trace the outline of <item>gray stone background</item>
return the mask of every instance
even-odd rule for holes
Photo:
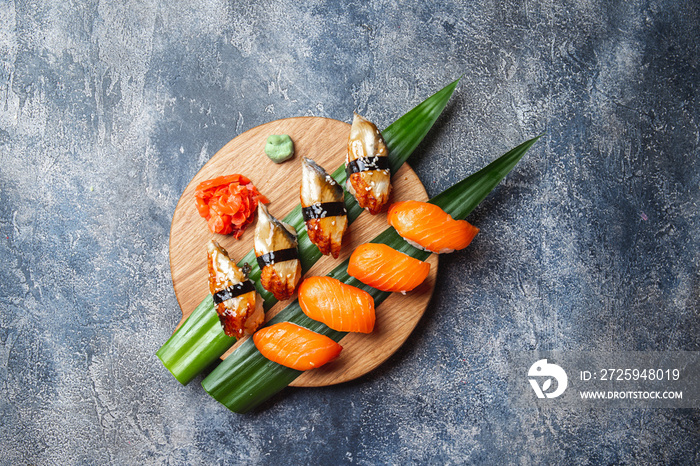
[[[697,410],[604,409],[549,411],[514,404],[506,393],[508,353],[526,350],[700,350],[700,252],[699,5],[693,1],[567,2],[472,1],[378,1],[364,6],[338,1],[293,2],[143,1],[0,1],[0,464],[424,463],[699,463],[700,417]],[[376,371],[356,381],[323,389],[288,389],[253,414],[235,415],[207,396],[197,380],[182,388],[153,355],[171,333],[180,316],[169,273],[168,242],[171,217],[181,192],[200,167],[231,138],[253,126],[286,116],[315,115],[350,121],[354,109],[384,127],[427,96],[463,74],[463,78],[443,117],[410,160],[432,196],[522,141],[547,131],[514,171],[468,219],[482,230],[469,249],[442,258],[434,300],[409,342]]]

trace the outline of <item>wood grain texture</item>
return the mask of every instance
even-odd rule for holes
[[[300,163],[301,157],[309,157],[331,172],[344,163],[350,124],[335,120],[317,117],[297,117],[269,122],[246,131],[229,142],[208,161],[186,187],[174,212],[170,235],[170,265],[174,289],[183,314],[182,323],[208,294],[206,262],[206,243],[213,237],[236,259],[245,256],[253,247],[254,225],[250,225],[238,241],[229,236],[212,234],[195,208],[194,192],[199,182],[221,175],[239,173],[249,177],[262,194],[270,199],[269,211],[278,218],[283,218],[299,203]],[[323,386],[352,380],[376,368],[396,351],[407,339],[424,313],[433,291],[437,272],[437,256],[433,255],[428,260],[431,264],[430,274],[422,285],[405,295],[395,293],[377,307],[377,319],[374,332],[370,334],[349,334],[339,342],[344,348],[339,358],[323,367],[305,373],[294,382],[293,386]],[[364,211],[359,218],[351,224],[343,239],[343,246],[339,259],[324,255],[308,272],[306,276],[326,274],[349,256],[355,247],[371,239],[388,227],[385,213],[373,216]],[[391,201],[412,199],[427,200],[428,196],[418,177],[405,163],[392,179],[393,188]],[[270,134],[289,134],[295,145],[295,157],[291,160],[278,165],[274,163],[263,153],[266,140]],[[285,307],[290,301],[276,303],[266,316],[268,320]],[[243,339],[223,355],[223,359],[237,348]]]

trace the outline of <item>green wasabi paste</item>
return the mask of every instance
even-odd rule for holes
[[[270,135],[267,139],[264,151],[269,158],[274,162],[279,164],[293,157],[294,153],[294,147],[291,139],[288,135],[285,134],[281,135]]]

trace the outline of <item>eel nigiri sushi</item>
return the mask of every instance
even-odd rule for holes
[[[375,322],[375,312],[374,301],[371,295],[365,291],[328,276],[306,278],[299,287],[299,304],[303,312],[310,318],[321,322],[334,330],[346,332],[354,332],[369,333],[373,330]]]
[[[282,322],[260,329],[253,336],[253,341],[256,347],[265,358],[287,367],[302,371],[319,367],[336,358],[342,350],[342,346],[326,336],[289,322]]]
[[[411,257],[384,244],[367,243],[357,247],[353,252],[349,260],[348,273],[365,284],[382,291],[397,292],[411,291],[425,280],[430,270],[430,264]]]
[[[438,206],[429,203],[416,201],[402,201],[391,205],[388,212],[387,221],[406,241],[417,248],[436,253],[447,253],[466,248],[480,230],[464,220],[455,220]]]
[[[302,158],[302,173],[300,195],[303,216],[310,241],[316,245],[322,254],[326,255],[330,254],[336,259],[340,252],[343,235],[348,225],[343,189],[325,170],[309,158]]]
[[[262,304],[262,300],[258,297],[253,282],[248,279],[246,271],[239,268],[235,262],[231,260],[226,250],[221,247],[216,241],[212,240],[207,245],[209,281],[209,288],[212,295],[219,318],[227,336],[239,338],[244,334],[253,334],[263,322],[265,315]]]
[[[290,225],[277,219],[270,214],[266,206],[260,202],[258,206],[258,218],[255,231],[254,249],[261,272],[261,285],[268,291],[272,293],[277,300],[283,301],[291,297],[302,275],[301,264],[298,257],[297,238],[296,230]]]
[[[388,151],[382,136],[380,132],[374,124],[355,113],[349,137],[346,161],[346,169],[347,177],[346,188],[356,199],[359,205],[373,214],[379,213],[388,201],[391,188],[391,175],[389,166]]]

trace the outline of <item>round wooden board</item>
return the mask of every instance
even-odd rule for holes
[[[269,210],[276,217],[282,219],[299,203],[300,163],[301,157],[312,158],[330,173],[344,163],[350,124],[335,120],[317,117],[296,117],[269,122],[246,131],[229,142],[206,163],[184,190],[174,212],[170,235],[170,264],[174,290],[183,314],[182,323],[209,293],[206,260],[206,243],[214,237],[229,253],[234,260],[247,254],[253,247],[254,225],[250,225],[238,241],[231,236],[215,235],[209,231],[205,220],[200,217],[195,207],[194,192],[199,182],[222,175],[237,173],[247,176],[270,201]],[[376,309],[377,317],[374,331],[370,334],[349,333],[339,342],[344,348],[339,358],[324,366],[304,373],[293,382],[293,386],[324,386],[352,380],[374,369],[391,356],[407,339],[424,313],[433,292],[437,270],[437,255],[432,255],[428,260],[431,264],[430,274],[422,285],[405,295],[394,293]],[[364,211],[359,218],[351,224],[343,239],[343,247],[338,260],[325,255],[305,275],[324,275],[349,256],[356,246],[368,241],[388,227],[385,213],[373,216]],[[391,202],[410,199],[427,200],[428,195],[414,171],[405,163],[393,177]],[[281,164],[275,164],[263,153],[267,137],[273,134],[289,134],[295,145],[295,158]],[[289,301],[276,304],[265,316],[268,320],[287,305]],[[241,340],[225,354],[223,359],[240,344]]]

